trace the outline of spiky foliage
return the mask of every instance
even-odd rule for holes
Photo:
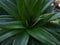
[[[60,17],[60,12],[54,12],[52,9],[54,8],[50,8],[50,6],[53,1],[54,0],[0,0],[0,7],[1,7],[8,12],[9,15],[0,15],[0,29],[1,27],[0,32],[0,41],[2,44],[3,45],[41,45],[39,44],[44,45],[60,45],[60,33],[59,35],[60,31],[60,25],[58,24],[51,23],[50,21],[56,19]],[[7,41],[6,42],[7,39],[11,39]],[[3,42],[5,43],[2,43]]]

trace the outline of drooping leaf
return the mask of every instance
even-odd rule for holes
[[[55,31],[51,28],[44,27],[44,29],[45,29],[52,34],[60,41],[60,34]]]
[[[44,6],[42,10],[42,12],[46,11],[48,9],[48,11],[51,11],[49,9],[51,6],[51,4],[55,1],[53,0],[45,0],[44,2]],[[49,7],[49,6],[50,6],[50,7]]]
[[[27,30],[27,31],[30,35],[43,43],[47,45],[60,45],[60,42],[50,33],[46,30],[42,28],[38,27],[40,28],[36,28],[31,30],[32,29]]]
[[[6,22],[8,22],[16,20],[9,15],[0,15],[0,22],[3,22],[1,23]]]
[[[18,30],[14,30],[12,31],[11,31],[5,34],[0,36],[0,42],[1,42],[10,37],[16,35],[16,34],[22,32]]]
[[[0,15],[0,27],[3,28],[7,28],[12,29],[16,28],[14,29],[19,28],[23,28],[24,27],[21,22],[22,21],[17,21],[9,15]]]
[[[54,20],[60,18],[60,12],[58,12],[53,16],[52,16],[50,20]]]
[[[40,16],[39,17],[32,26],[39,25],[41,26],[50,21],[50,18],[55,15],[54,11],[53,13],[50,13],[44,14]]]
[[[13,38],[11,37],[9,38],[8,39],[3,41],[0,45],[11,45],[13,40]],[[8,43],[7,44],[7,42],[8,42]]]
[[[20,21],[13,21],[9,22],[2,22],[4,23],[0,22],[0,26],[1,28],[12,29],[21,29],[25,28]]]
[[[27,45],[28,44],[29,36],[27,33],[23,32],[23,33],[18,34],[14,40],[12,45]]]
[[[0,28],[0,36],[10,31],[12,30],[10,30]]]
[[[7,11],[10,15],[17,19],[19,19],[19,17],[18,14],[19,16],[16,6],[12,4],[14,2],[9,2],[9,0],[0,0],[0,7],[1,7]]]
[[[59,33],[60,33],[60,24],[57,24],[49,22],[50,23],[45,24],[44,26],[53,30]]]

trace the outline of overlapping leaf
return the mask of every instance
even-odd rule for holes
[[[1,42],[10,37],[17,34],[18,33],[22,31],[17,30],[19,31],[15,30],[12,30],[14,31],[11,31],[5,34],[0,36],[0,42]]]
[[[27,20],[28,17],[29,19],[29,13],[28,16],[26,12],[27,12],[25,5],[25,1],[23,0],[16,0],[18,10],[20,18],[21,18],[23,24],[25,25]]]
[[[6,15],[0,15],[0,28],[12,29],[17,29],[22,28],[20,29],[24,28],[24,27],[21,22],[22,21],[14,21],[16,20],[11,17],[12,16]]]
[[[18,16],[19,18],[18,13],[16,6],[12,4],[13,3],[8,1],[10,0],[0,0],[0,7],[2,7],[4,9],[15,18],[18,19],[19,19]]]
[[[36,21],[32,26],[38,25],[39,24],[41,26],[50,21],[50,18],[55,15],[54,11],[53,13],[50,13],[44,14],[40,16],[39,17]]]
[[[51,28],[44,27],[45,29],[51,33],[60,41],[60,34],[55,31]]]
[[[46,30],[42,28],[34,28],[36,29],[28,30],[27,30],[30,35],[43,43],[45,43],[47,45],[60,45],[60,42],[50,33]]]
[[[23,32],[24,33],[20,33],[19,36],[18,34],[14,40],[12,45],[27,45],[28,44],[29,36],[27,33]]]
[[[21,25],[19,21],[13,21],[11,22],[6,22],[4,23],[0,22],[0,26],[1,28],[12,29],[21,29],[25,28],[22,24]]]
[[[55,12],[57,13],[53,16],[52,16],[50,20],[54,20],[60,18],[60,12]]]
[[[53,30],[59,33],[60,33],[60,24],[57,24],[49,22],[50,23],[45,24],[44,26]]]

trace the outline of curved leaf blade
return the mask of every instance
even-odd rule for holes
[[[23,32],[24,33],[21,33],[18,35],[17,36],[14,40],[12,45],[27,45],[29,39],[29,35],[27,33]]]
[[[44,25],[46,28],[52,29],[57,32],[60,33],[60,24],[57,24],[49,22]]]
[[[18,13],[16,6],[16,5],[11,4],[14,3],[8,0],[0,0],[0,7],[1,7],[5,10],[10,14],[12,14],[10,15],[17,19],[19,18]]]
[[[42,28],[38,27],[40,28],[31,29],[33,30],[29,29],[27,31],[30,35],[43,43],[47,45],[60,45],[60,42],[50,33],[46,30]]]
[[[60,34],[55,31],[51,28],[44,27],[44,29],[45,29],[52,34],[60,41]]]
[[[25,5],[25,1],[23,0],[16,0],[18,10],[20,18],[21,18],[23,24],[25,25],[27,20],[27,18],[29,18],[29,16],[28,16],[29,14],[27,14],[26,6]]]
[[[24,29],[25,28],[21,23],[20,21],[11,21],[9,22],[0,22],[0,26],[1,28],[12,29]]]
[[[53,16],[52,16],[50,20],[54,20],[60,18],[60,12],[58,12]]]
[[[22,31],[16,30],[12,31],[11,31],[5,34],[0,36],[0,42],[1,42],[10,37],[15,35],[20,32]]]

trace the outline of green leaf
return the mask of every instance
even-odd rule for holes
[[[4,22],[13,21],[15,19],[11,18],[0,18],[0,22]]]
[[[42,13],[51,7],[48,7],[52,5],[51,4],[55,1],[53,0],[45,0],[44,2],[44,6],[42,10]],[[50,11],[49,9],[48,11]]]
[[[14,0],[9,0],[9,1],[14,3],[15,5],[16,3],[16,1]]]
[[[30,35],[43,43],[47,45],[60,45],[60,43],[53,35],[43,28],[39,28],[41,27],[33,29],[28,29],[27,31]]]
[[[12,30],[10,30],[0,28],[0,36],[10,31]]]
[[[24,29],[25,28],[20,21],[12,21],[8,22],[0,22],[0,26],[1,28],[12,29]]]
[[[11,44],[13,40],[13,38],[9,37],[11,38],[7,38],[9,39],[3,41],[1,44],[2,45],[11,45]],[[7,44],[7,42],[8,42],[8,43]]]
[[[0,18],[8,18],[12,16],[9,15],[0,15]]]
[[[60,18],[60,12],[58,12],[53,16],[52,16],[50,20],[54,20]]]
[[[28,17],[29,19],[29,16],[27,16],[27,11],[25,5],[25,1],[23,0],[16,0],[18,10],[20,18],[21,18],[23,24],[25,25],[27,20]]]
[[[4,28],[13,29],[18,29],[22,28],[20,29],[24,28],[24,27],[21,22],[22,21],[15,21],[15,19],[14,19],[9,15],[0,15],[0,28]]]
[[[20,33],[19,36],[18,34],[14,40],[12,45],[27,45],[29,39],[29,35],[27,33],[23,32],[24,33]]]
[[[37,2],[37,0],[25,0],[25,4],[27,7],[30,13],[30,10],[31,12],[33,7],[34,7]]]
[[[45,12],[43,11],[47,12],[44,10],[48,10],[47,9],[51,4],[54,0],[37,0],[35,5],[33,6],[36,6],[32,8],[34,9],[32,9],[34,13],[33,17],[36,18],[33,20],[35,20],[41,15],[43,15],[41,14]]]
[[[18,30],[14,30],[12,31],[11,31],[7,33],[5,33],[5,34],[0,36],[0,42],[1,42],[10,37],[16,35],[16,34],[22,32]]]
[[[35,5],[34,6],[32,10],[33,12],[33,18],[35,19],[39,17],[41,13],[41,11],[44,5],[44,0],[37,0]]]
[[[57,24],[49,22],[50,23],[45,24],[44,26],[57,32],[60,33],[60,24]]]
[[[10,15],[17,19],[19,19],[18,13],[16,5],[12,4],[14,3],[8,0],[0,0],[0,7],[1,7],[6,10],[9,14],[12,14]]]
[[[39,15],[39,19],[38,17],[35,22],[32,26],[32,27],[36,25],[40,25],[41,26],[48,22],[49,22],[51,17],[54,16],[55,13],[53,12],[51,13],[44,14],[40,16]]]
[[[35,20],[34,9],[33,11],[35,4],[36,6],[37,0],[24,0],[25,2],[26,11],[28,15],[27,14],[28,17],[27,18],[28,24],[32,25],[32,24]],[[30,22],[31,20],[31,24]]]
[[[11,21],[16,20],[9,15],[0,15],[0,22],[2,22],[2,23]]]
[[[59,34],[51,28],[44,27],[44,29],[45,29],[55,36],[60,42],[60,34]]]

